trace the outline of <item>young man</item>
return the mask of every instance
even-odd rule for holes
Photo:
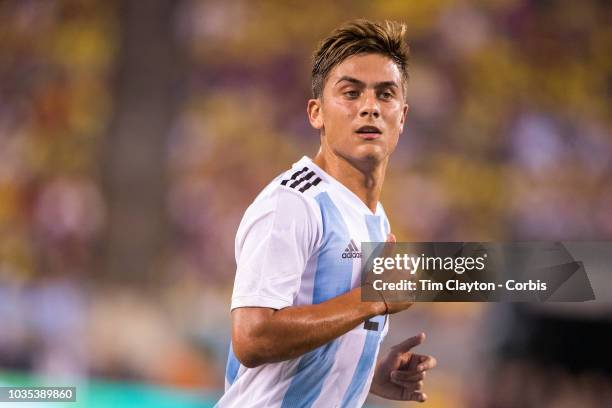
[[[360,242],[395,240],[379,198],[389,157],[395,148],[409,109],[405,101],[408,50],[404,40],[405,26],[394,22],[374,23],[362,19],[344,24],[322,42],[315,54],[312,75],[313,99],[309,100],[307,110],[310,124],[320,131],[321,147],[314,160],[304,157],[267,186],[248,209],[239,227],[236,239],[237,272],[232,300],[232,340],[227,365],[225,394],[218,403],[218,407],[360,407],[369,392],[389,399],[423,401],[427,398],[421,390],[425,371],[435,366],[435,358],[413,354],[410,350],[425,339],[422,333],[392,348],[390,353],[377,361],[379,346],[388,329],[387,315],[406,309],[411,303],[361,302]]]

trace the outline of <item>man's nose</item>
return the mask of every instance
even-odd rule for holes
[[[373,116],[371,117],[378,118],[380,115],[380,109],[376,95],[372,92],[365,92],[363,103],[360,109],[359,116],[364,117]]]

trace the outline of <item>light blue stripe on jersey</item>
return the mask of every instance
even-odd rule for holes
[[[368,331],[366,337],[363,349],[354,374],[350,384],[343,398],[341,406],[344,407],[353,407],[357,406],[357,402],[362,393],[364,385],[367,381],[370,372],[374,367],[375,362],[374,360],[380,339],[380,331]],[[379,323],[381,330],[384,321]]]
[[[231,342],[230,343],[226,368],[226,378],[230,385],[234,382],[237,376],[240,367],[240,363],[233,352],[233,348]]]
[[[368,231],[369,237],[372,242],[384,242],[385,240],[382,233],[381,228],[380,216],[366,214],[365,217],[366,224]]]
[[[333,203],[330,197],[325,191],[315,197],[321,210],[323,229],[323,238],[321,250],[319,254],[317,268],[314,279],[313,304],[318,304],[350,291],[351,287],[353,265],[352,258],[340,258],[351,238],[346,225],[338,209]]]
[[[378,331],[368,331],[362,352],[358,362],[351,382],[343,398],[342,407],[351,407],[356,406],[371,371],[374,367],[375,363],[374,359],[379,345],[381,335],[385,322],[385,316],[376,316],[369,321],[378,322]],[[368,230],[370,240],[373,242],[384,242],[381,230],[380,217],[373,215],[366,215],[365,219]]]
[[[353,264],[352,259],[345,259],[341,258],[344,249],[350,240],[348,229],[339,211],[325,191],[315,197],[320,207],[322,217],[323,231],[322,247],[318,258],[317,269],[315,273],[312,304],[317,304],[338,296],[351,290],[351,285]],[[301,407],[306,408],[311,406],[319,396],[324,382],[331,371],[339,344],[339,340],[335,340],[306,354],[301,358],[294,376],[285,394],[281,408],[288,408]]]
[[[311,407],[320,394],[325,378],[330,372],[334,363],[335,357],[339,344],[339,340],[334,340],[306,354],[301,358],[291,383],[285,394],[282,403],[281,408],[306,408]]]

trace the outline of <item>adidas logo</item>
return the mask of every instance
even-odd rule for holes
[[[353,239],[351,239],[348,245],[342,254],[342,258],[361,258],[361,253],[359,249],[355,243]]]

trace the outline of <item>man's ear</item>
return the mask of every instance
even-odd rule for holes
[[[409,109],[409,105],[408,104],[404,104],[401,117],[400,124],[400,134],[403,132],[405,121],[406,120]]]
[[[321,102],[320,98],[315,99],[311,99],[308,101],[307,110],[309,121],[312,127],[320,131],[323,127],[323,118]]]

